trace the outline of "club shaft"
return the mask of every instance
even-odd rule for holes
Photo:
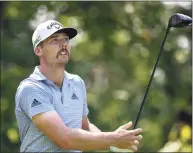
[[[148,84],[146,89],[145,94],[143,98],[143,100],[138,113],[135,123],[133,128],[134,130],[137,126],[140,116],[146,100],[146,98],[148,94],[149,89],[154,76],[155,71],[158,64],[160,58],[163,51],[163,49],[165,42],[166,39],[168,34],[171,27],[167,26],[169,27],[167,28],[165,36],[161,46],[160,51],[155,64],[153,70]]]

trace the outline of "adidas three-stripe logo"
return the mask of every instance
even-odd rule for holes
[[[75,93],[73,93],[71,98],[72,100],[77,99],[78,99],[78,98]]]
[[[40,102],[35,99],[34,100],[31,105],[31,107],[33,107],[41,104],[41,102]]]

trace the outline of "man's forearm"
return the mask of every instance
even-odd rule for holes
[[[68,135],[69,139],[68,146],[70,148],[63,148],[66,149],[83,150],[104,150],[109,149],[109,146],[113,145],[115,142],[117,138],[116,138],[114,133],[112,132],[103,132],[97,133],[99,132],[91,132],[80,129],[69,129]]]
[[[95,124],[90,123],[89,126],[89,130],[87,131],[94,132],[102,132],[99,128],[94,125]]]
[[[91,123],[87,117],[85,117],[82,122],[82,129],[87,131],[94,132],[101,132],[101,130],[95,126],[95,125]]]

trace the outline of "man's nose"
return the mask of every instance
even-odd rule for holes
[[[62,47],[60,48],[66,48],[68,43],[66,41],[62,41],[60,46]]]

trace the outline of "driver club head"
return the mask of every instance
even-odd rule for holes
[[[170,17],[168,26],[171,27],[179,28],[189,26],[192,24],[192,18],[186,15],[178,13],[174,14],[174,15]]]

